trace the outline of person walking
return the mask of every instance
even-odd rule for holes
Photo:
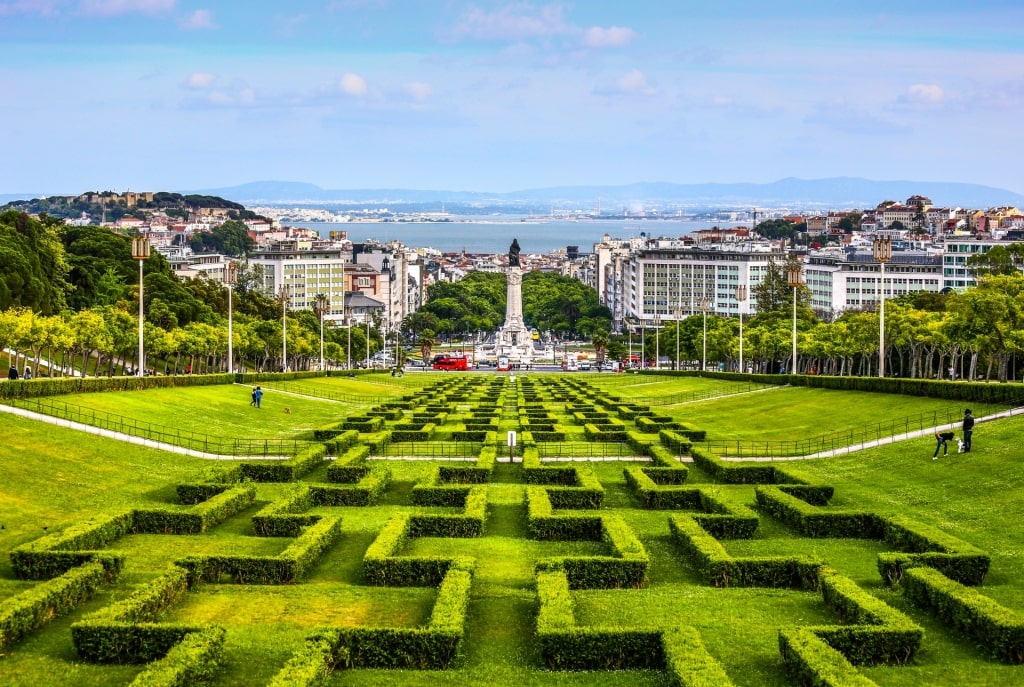
[[[937,460],[940,448],[943,452],[943,456],[948,456],[948,442],[955,437],[955,433],[951,431],[947,431],[945,432],[936,432],[935,436],[937,440],[937,445],[933,456],[933,460]]]
[[[963,440],[963,452],[966,453],[971,450],[973,428],[975,421],[970,409],[966,409],[962,424]]]
[[[31,369],[29,365],[26,365],[22,376],[24,380],[29,380],[32,378],[32,374]]]
[[[9,380],[16,380],[20,377],[16,366],[11,365],[9,371]]]
[[[257,386],[253,393],[256,407],[259,408],[261,407],[261,401],[263,394],[260,386]]]
[[[256,392],[255,387],[251,392],[251,397],[250,406],[256,407]]]

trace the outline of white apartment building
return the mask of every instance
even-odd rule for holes
[[[352,322],[353,312],[346,313],[345,302],[346,295],[358,290],[380,302],[380,311],[384,310],[384,300],[375,298],[388,280],[380,279],[380,273],[370,266],[352,264],[352,243],[338,242],[324,242],[299,239],[292,239],[271,244],[251,256],[249,262],[262,268],[262,289],[268,295],[279,298],[283,291],[288,297],[288,308],[296,310],[314,309],[317,294],[326,294],[330,305],[324,319],[340,321],[347,316]]]
[[[877,306],[881,293],[887,299],[918,291],[940,292],[943,287],[942,255],[920,251],[894,251],[891,260],[885,265],[883,281],[881,267],[874,259],[871,251],[851,250],[845,253],[825,252],[810,255],[804,267],[805,282],[811,292],[811,308],[819,313],[839,313],[846,310],[872,309]]]
[[[621,278],[616,274],[615,265],[606,271],[605,289],[610,303],[622,303],[622,316],[651,325],[657,320],[672,320],[679,316],[701,314],[705,306],[708,313],[724,316],[737,316],[757,312],[751,292],[763,279],[771,264],[784,262],[787,257],[785,252],[766,243],[726,244],[697,247],[686,245],[680,241],[651,241],[652,246],[636,250],[621,259]],[[742,304],[737,299],[737,288],[740,284],[747,288],[747,299]]]

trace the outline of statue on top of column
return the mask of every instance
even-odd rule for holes
[[[514,238],[509,250],[508,256],[509,260],[509,266],[520,266],[520,261],[519,257],[520,251],[520,247],[516,238]]]

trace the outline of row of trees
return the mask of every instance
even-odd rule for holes
[[[144,345],[148,368],[163,374],[222,372],[243,367],[256,370],[307,369],[320,362],[320,323],[314,311],[288,311],[286,328],[279,314],[275,319],[262,319],[243,314],[233,317],[232,338],[234,365],[229,367],[226,319],[166,328],[147,319],[144,323]],[[0,311],[0,350],[11,349],[15,352],[8,355],[10,365],[28,367],[35,375],[64,376],[77,374],[112,375],[138,369],[138,320],[129,303],[122,302],[114,306],[102,306],[54,315],[42,315],[25,308]],[[366,360],[383,345],[379,329],[371,325],[368,338],[365,325],[353,325],[350,329],[342,327],[327,327],[324,331],[324,358],[338,365]],[[287,362],[282,358],[285,327],[287,331]]]
[[[489,332],[498,328],[505,319],[507,287],[505,274],[476,272],[457,282],[439,282],[429,287],[426,304],[406,319],[403,329],[413,336],[418,337],[425,334],[444,339],[458,338],[480,331]],[[575,279],[554,273],[542,272],[524,273],[522,287],[524,320],[530,326],[571,338],[592,336],[596,331],[609,331],[611,312],[599,303],[596,291]]]
[[[49,373],[42,361],[53,362],[53,374],[79,369],[95,374],[114,374],[127,367],[137,368],[138,263],[131,256],[130,238],[96,226],[65,226],[60,219],[8,211],[0,213],[0,349],[13,348],[26,358],[35,373]],[[228,291],[224,286],[205,278],[179,280],[164,257],[155,251],[144,263],[144,339],[148,365],[166,372],[228,370],[227,352]],[[287,312],[287,361],[282,360],[282,303],[260,292],[258,270],[242,266],[234,291],[232,348],[236,355],[235,368],[243,364],[255,369],[303,369],[319,357],[320,322],[313,310]],[[345,329],[328,328],[325,332],[325,357],[338,361],[361,361],[383,346],[378,326]],[[228,254],[242,253],[248,246],[243,223],[228,221],[207,239]]]
[[[1024,276],[1018,271],[995,273],[979,264],[979,285],[960,294],[915,293],[886,301],[884,356],[887,374],[915,378],[943,378],[952,373],[957,378],[1007,380],[1016,376],[1015,362],[1024,352]],[[808,308],[809,292],[805,286],[797,289],[797,372],[836,375],[873,375],[878,374],[879,314],[872,311],[850,311],[829,322],[822,321]],[[760,313],[744,322],[743,340],[745,365],[756,371],[777,371],[781,366],[792,372],[793,289],[779,286],[785,283],[785,264],[772,267],[764,284],[755,291]],[[708,315],[705,323],[702,314],[675,323],[670,321],[659,330],[648,330],[635,345],[649,361],[659,355],[675,364],[677,345],[681,362],[706,360],[734,370],[738,367],[740,339],[738,319]]]

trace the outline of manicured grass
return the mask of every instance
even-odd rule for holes
[[[270,387],[265,389],[260,409],[250,406],[250,387],[241,385],[159,388],[116,394],[73,394],[52,399],[104,413],[116,414],[139,422],[146,422],[172,432],[204,434],[220,438],[258,439],[271,438],[306,439],[311,429],[338,424],[360,406],[282,392]]]
[[[885,436],[961,419],[964,405],[946,400],[878,393],[841,391],[801,387],[779,387],[745,394],[656,409],[694,428],[705,429],[709,440],[726,440],[743,439],[773,441],[791,441],[852,432],[859,438],[865,433],[874,439],[876,431]],[[973,410],[976,418],[1004,407],[975,404]]]
[[[368,507],[316,507],[313,512],[342,517],[342,537],[298,584],[279,586],[202,584],[162,616],[161,621],[220,624],[228,628],[224,663],[213,685],[266,685],[316,626],[418,627],[427,622],[437,595],[435,588],[366,586],[361,559],[389,518],[400,512],[455,512],[410,505],[411,488],[439,464],[431,461],[388,461],[393,481],[381,504]],[[985,550],[992,556],[992,569],[980,591],[1012,609],[1024,610],[1024,536],[1019,527],[1024,490],[1019,437],[1024,429],[1023,418],[977,425],[973,453],[932,461],[933,440],[925,438],[829,459],[784,461],[786,469],[837,489],[831,506],[900,514],[940,528]],[[665,686],[669,679],[660,671],[551,672],[543,668],[536,642],[535,561],[549,556],[608,554],[599,542],[541,542],[528,539],[522,466],[499,464],[487,486],[488,514],[483,536],[475,539],[411,538],[399,555],[472,556],[476,561],[462,654],[454,668],[446,671],[340,670],[329,679],[330,685],[558,685]],[[635,627],[696,626],[709,652],[721,662],[736,686],[787,686],[778,651],[779,627],[840,622],[814,591],[710,588],[680,553],[668,527],[669,512],[645,510],[624,479],[622,461],[588,464],[605,489],[605,513],[619,515],[641,541],[650,559],[647,584],[641,589],[572,591],[578,624]],[[7,554],[19,544],[41,536],[44,520],[51,531],[110,508],[132,506],[175,508],[173,487],[210,463],[0,416],[0,468],[0,524],[0,601],[33,584],[13,580]],[[182,556],[209,553],[276,555],[293,540],[253,536],[251,516],[291,488],[287,485],[258,484],[256,503],[200,536],[129,535],[109,547],[127,555],[126,574],[77,611],[5,649],[0,666],[3,685],[126,685],[140,670],[139,666],[94,666],[78,660],[70,641],[70,623],[127,595]],[[915,687],[919,685],[1006,685],[1024,683],[1024,667],[999,665],[948,627],[906,603],[899,592],[884,587],[874,562],[884,543],[854,539],[807,539],[763,514],[753,539],[722,542],[732,555],[801,554],[816,556],[925,627],[925,643],[913,666],[861,668],[882,687]],[[765,431],[806,432],[849,415],[859,428],[875,415],[920,412],[924,399],[783,388],[677,407],[671,414],[711,435],[736,436],[766,415]],[[230,399],[240,394],[242,418],[250,418],[247,391],[241,387],[167,389],[182,414],[199,414],[206,423],[243,428]],[[705,487],[726,503],[754,506],[753,485],[721,485],[690,463],[687,484]],[[90,403],[142,413],[168,402],[146,400],[151,391],[87,396]],[[385,389],[394,396],[409,390],[396,384],[332,378],[301,381],[317,389]],[[661,399],[691,389],[695,378],[655,379]],[[314,408],[338,403],[303,399],[281,426],[315,415]],[[683,415],[684,411],[704,410],[699,422]],[[625,398],[612,383],[593,383]],[[319,467],[307,480],[321,480],[327,471]],[[644,384],[619,384],[639,392]]]

